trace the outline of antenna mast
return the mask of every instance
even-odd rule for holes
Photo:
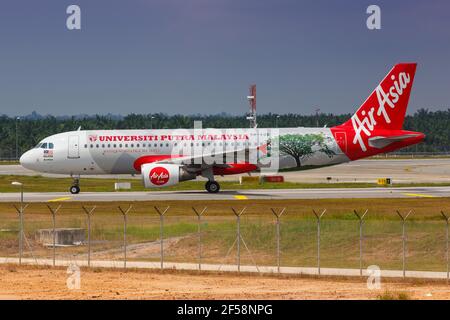
[[[247,116],[247,120],[249,120],[250,124],[250,128],[255,128],[257,127],[256,110],[256,84],[252,84],[249,88],[249,96],[248,94],[247,99],[249,102],[249,107],[250,105],[249,111],[249,115]]]

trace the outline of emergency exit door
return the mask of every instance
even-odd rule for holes
[[[79,158],[79,136],[69,136],[68,139],[68,158],[70,159],[74,159]]]

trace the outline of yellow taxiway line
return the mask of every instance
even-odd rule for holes
[[[413,197],[422,197],[429,198],[433,198],[436,196],[424,194],[405,193],[402,194]]]
[[[62,198],[58,198],[49,200],[46,202],[58,202],[62,201],[71,200],[71,197],[64,197]]]

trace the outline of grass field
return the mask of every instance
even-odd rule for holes
[[[68,188],[72,185],[72,179],[68,178],[50,178],[39,176],[23,176],[5,175],[0,177],[0,192],[18,192],[18,188],[10,184],[14,181],[19,181],[23,183],[25,192],[67,192]],[[90,178],[81,180],[81,187],[84,192],[109,192],[114,191],[114,183],[127,181],[131,183],[131,191],[152,191],[156,192],[163,191],[190,190],[204,190],[204,181],[189,181],[183,182],[177,185],[160,189],[145,189],[140,179],[104,179]],[[378,187],[383,188],[384,186],[373,183],[293,183],[289,182],[279,183],[266,183],[260,184],[256,182],[251,182],[240,185],[238,181],[221,181],[221,190],[263,189],[292,189],[323,188],[361,188]],[[412,187],[427,186],[449,186],[450,183],[417,183],[415,184],[395,184],[388,187],[404,187],[408,186]]]
[[[18,165],[19,163],[19,161],[15,161],[15,160],[10,161],[2,160],[1,162],[0,160],[0,165]]]
[[[162,201],[131,203],[85,203],[89,207],[97,205],[91,221],[93,258],[122,260],[123,230],[123,218],[116,206],[135,206],[128,217],[127,238],[129,249],[129,260],[148,260],[157,261],[159,257],[160,220],[154,208],[171,206],[164,219],[165,261],[196,262],[198,253],[198,222],[191,206],[200,209],[207,205],[207,211],[201,222],[202,256],[204,263],[236,263],[236,245],[232,245],[236,237],[236,218],[231,210],[231,205],[239,209],[248,207],[241,219],[241,233],[250,253],[241,242],[241,264],[276,265],[276,223],[270,208],[288,208],[281,220],[281,265],[286,266],[315,266],[317,262],[317,225],[312,210],[328,209],[321,223],[321,266],[359,268],[359,223],[353,211],[370,210],[364,222],[363,259],[364,266],[375,264],[384,269],[402,269],[402,226],[395,210],[405,213],[414,209],[406,224],[407,236],[407,269],[415,270],[445,271],[445,224],[439,211],[450,206],[450,198],[426,199],[336,199],[314,200],[246,200],[233,203],[226,201]],[[25,212],[25,229],[27,237],[26,257],[50,257],[53,250],[35,242],[34,235],[37,229],[52,228],[51,216],[45,204],[31,204]],[[0,203],[0,256],[17,256],[18,248],[17,234],[18,219],[11,203]],[[57,215],[57,227],[70,227],[87,228],[86,217],[79,203],[67,202]],[[63,258],[86,258],[86,246],[57,248],[57,256]]]

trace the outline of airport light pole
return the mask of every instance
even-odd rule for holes
[[[153,119],[156,117],[152,116],[150,118],[151,122],[150,120],[150,129],[153,129]]]
[[[18,145],[18,124],[20,120],[20,117],[16,117],[15,129],[16,137],[16,149],[15,147],[16,155],[16,160],[20,159],[19,158]]]
[[[21,190],[20,203],[21,201],[20,209],[18,210],[19,212],[20,225],[19,238],[19,264],[20,266],[22,262],[23,248],[23,240],[24,236],[23,229],[23,213],[24,209],[23,202],[24,197],[23,196],[23,183],[22,183],[15,181],[11,183],[14,186],[19,186]]]
[[[278,128],[278,120],[280,117],[280,115],[276,115],[276,128]]]
[[[319,116],[320,108],[316,108],[315,110],[316,114],[316,127],[319,127]]]

